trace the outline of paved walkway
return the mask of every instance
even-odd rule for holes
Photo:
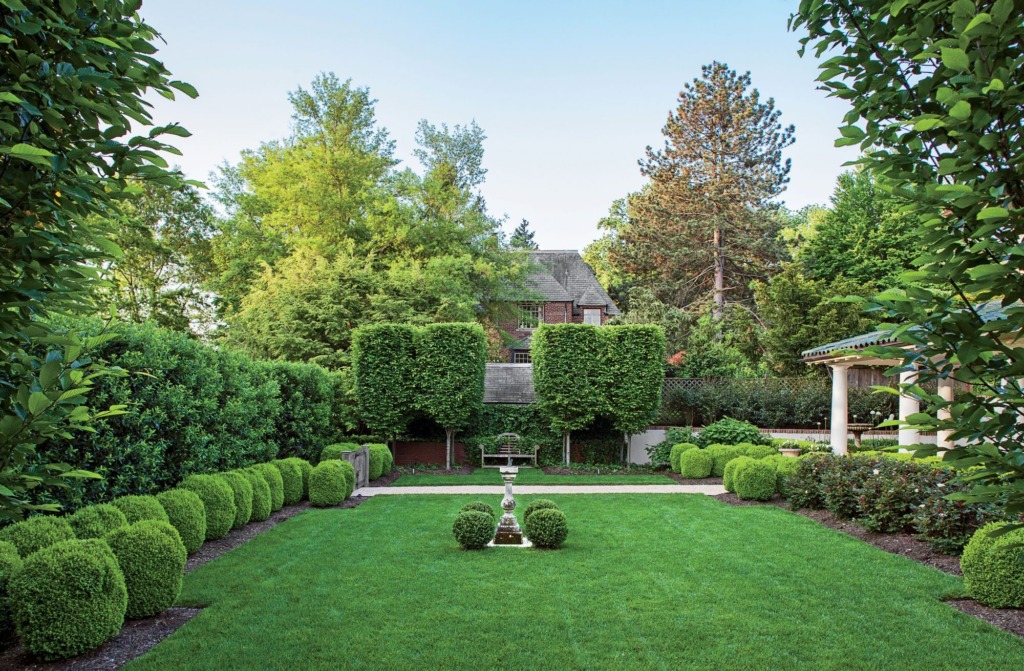
[[[699,494],[714,495],[726,493],[722,485],[678,485],[528,485],[514,486],[514,494],[519,495],[548,494]],[[421,494],[454,495],[460,494],[475,495],[503,495],[504,487],[500,485],[464,485],[462,486],[430,486],[364,487],[355,491],[354,495],[368,497],[378,495],[408,495]]]

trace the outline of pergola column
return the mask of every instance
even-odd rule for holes
[[[848,373],[850,364],[831,364],[832,375],[831,432],[831,442],[832,451],[836,454],[846,454],[847,450],[848,422]]]
[[[910,416],[920,411],[919,400],[907,394],[901,393],[899,399],[899,419],[902,423]],[[901,452],[910,451],[903,448],[920,443],[920,432],[913,427],[900,427],[898,437],[898,442]],[[901,385],[915,383],[917,378],[917,371],[901,371],[899,379]]]
[[[940,378],[938,381],[938,395],[946,402],[952,402],[954,395],[954,389],[953,380],[949,378]],[[951,449],[954,445],[951,436],[953,432],[950,430],[940,430],[937,434],[937,446],[941,449]],[[943,408],[938,411],[937,415],[940,420],[947,420],[951,418],[951,411],[947,408]]]

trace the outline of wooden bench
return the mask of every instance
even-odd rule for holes
[[[511,464],[515,465],[515,460],[524,460],[537,467],[537,457],[539,450],[539,445],[534,447],[531,452],[522,450],[520,435],[513,433],[504,433],[497,436],[497,447],[495,452],[487,453],[488,446],[481,446],[481,467],[499,467]],[[502,460],[500,463],[489,465],[485,461],[489,458]]]

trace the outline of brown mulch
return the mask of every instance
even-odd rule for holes
[[[392,471],[369,483],[369,486],[374,487],[385,487],[391,485],[395,480],[408,473],[397,470],[392,470]],[[460,474],[473,472],[470,470],[465,470],[459,469],[452,471],[447,471],[443,470],[439,471],[428,471],[431,473],[435,473],[446,474],[451,473]]]
[[[724,480],[720,477],[712,477],[697,479],[684,478],[682,475],[669,471],[663,473],[680,484],[689,485],[722,485]]]
[[[744,501],[731,492],[713,497],[725,503],[736,506],[770,505],[782,508],[816,521],[828,527],[862,540],[888,552],[906,557],[922,564],[953,575],[962,576],[958,557],[936,552],[926,543],[909,534],[886,534],[869,531],[852,521],[840,519],[827,510],[790,510],[786,501],[777,495],[770,502]],[[994,626],[1024,638],[1024,609],[999,609],[988,607],[972,599],[950,599],[945,602],[963,612],[985,621]]]
[[[57,662],[40,662],[31,657],[22,646],[18,645],[0,653],[0,670],[15,669],[23,671],[110,671],[117,669],[145,653],[201,612],[201,608],[183,608],[173,607],[155,616],[137,620],[127,621],[117,635],[97,649],[70,659]],[[199,550],[188,558],[185,569],[186,574],[236,548],[276,525],[311,508],[307,501],[275,511],[266,521],[252,523],[231,532],[222,539],[205,542]],[[354,495],[335,508],[343,509],[354,508],[368,499]]]

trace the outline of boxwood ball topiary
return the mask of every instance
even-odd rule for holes
[[[369,471],[368,476],[371,481],[379,478],[388,471],[385,471],[385,466],[389,461],[390,455],[390,451],[386,445],[380,444],[368,444],[369,452]]]
[[[263,477],[257,470],[250,468],[247,468],[236,471],[247,479],[253,490],[252,513],[250,520],[254,522],[264,521],[269,518],[271,511],[271,494],[269,485]]]
[[[679,463],[680,455],[684,452],[691,449],[699,449],[697,445],[690,443],[681,443],[679,444],[673,445],[670,451],[670,467],[673,472],[678,473],[680,472],[680,467]]]
[[[711,445],[706,448],[706,452],[712,457],[713,463],[711,475],[715,477],[723,477],[725,466],[730,460],[742,455],[742,449],[734,445],[722,445]]]
[[[776,491],[777,472],[774,464],[768,461],[746,458],[750,461],[745,461],[737,466],[733,474],[732,484],[735,492],[738,497],[745,500],[755,500],[766,501],[771,499]]]
[[[280,471],[283,483],[284,499],[284,505],[295,505],[301,501],[303,488],[301,470],[296,464],[283,460],[276,460],[270,463]]]
[[[201,548],[206,536],[206,519],[205,506],[202,499],[193,491],[182,488],[178,488],[159,493],[156,497],[167,513],[171,525],[175,527],[186,550],[190,554]]]
[[[182,482],[180,487],[194,492],[202,499],[206,516],[206,535],[205,540],[216,540],[225,537],[233,526],[236,515],[233,490],[225,479],[217,475],[191,475]]]
[[[386,449],[382,454],[384,461],[382,471],[382,475],[386,475],[392,471],[394,467],[394,456],[390,450],[391,449]]]
[[[128,525],[127,518],[119,507],[109,504],[98,504],[82,508],[67,518],[77,538],[81,539],[96,538],[101,538],[110,531]]]
[[[523,519],[524,523],[534,512],[544,509],[558,509],[558,505],[554,501],[546,499],[538,499],[529,503],[524,510],[523,515]]]
[[[723,487],[729,492],[735,492],[734,481],[734,476],[736,468],[745,463],[754,460],[750,457],[742,456],[729,461],[726,465],[723,476]]]
[[[35,552],[59,542],[75,539],[75,534],[67,519],[48,515],[39,515],[0,529],[0,541],[10,542],[16,547],[23,558],[27,557]]]
[[[781,496],[787,497],[788,479],[796,473],[800,463],[800,459],[777,454],[765,458],[764,460],[773,464],[776,469],[776,490]]]
[[[524,521],[524,532],[527,538],[537,547],[551,549],[559,548],[564,542],[568,534],[568,527],[567,520],[563,512],[557,509],[548,508],[535,511],[529,518]]]
[[[111,504],[119,508],[125,515],[129,524],[148,519],[167,522],[168,518],[163,508],[154,496],[143,495],[139,496],[133,495],[129,496],[123,496],[113,500]]]
[[[271,511],[279,511],[284,505],[284,488],[282,475],[279,469],[269,463],[261,463],[250,467],[259,472],[267,483],[271,493]]]
[[[338,443],[325,446],[321,452],[320,457],[320,461],[331,460],[344,460],[343,453],[358,450],[361,446],[355,443]]]
[[[355,471],[354,467],[350,462],[343,460],[336,460],[342,469],[346,482],[346,498],[350,497],[353,493],[355,489]]]
[[[483,502],[479,501],[467,504],[460,509],[459,512],[460,513],[472,510],[485,513],[491,517],[496,522],[497,517],[493,507]]]
[[[460,546],[468,550],[476,550],[483,549],[493,538],[496,530],[496,526],[493,517],[483,512],[472,510],[458,513],[453,526],[453,533]]]
[[[38,551],[26,559],[22,569],[12,576],[10,583],[10,601],[16,605],[14,613],[16,629],[21,642],[30,653],[45,660],[64,659],[98,647],[118,632],[123,624],[128,598],[123,575],[111,550],[105,541],[98,539],[64,541]]]
[[[704,478],[709,477],[712,471],[713,463],[713,459],[707,450],[690,450],[683,452],[680,456],[680,474],[685,478]]]
[[[742,454],[756,459],[760,459],[777,455],[780,455],[777,449],[769,445],[762,445],[744,444],[739,446]]]
[[[235,505],[235,515],[232,528],[237,529],[248,523],[252,515],[253,489],[247,478],[242,474],[235,472],[227,472],[218,474],[231,486]]]
[[[9,542],[0,541],[0,651],[10,645],[14,639],[14,630],[13,611],[14,605],[9,598],[9,584],[11,576],[22,568],[23,562],[16,546]]]
[[[310,477],[310,485],[309,498],[312,505],[318,507],[336,506],[343,502],[346,497],[348,486],[340,461],[334,460],[327,460],[319,464],[314,468]]]
[[[131,619],[146,617],[159,613],[173,605],[181,590],[187,551],[176,529],[169,523],[152,520],[144,520],[137,523],[114,530],[104,538],[116,557],[124,578],[128,596],[128,601],[125,616]]]
[[[1024,608],[1024,536],[1024,529],[1016,529],[987,541],[983,545],[976,561],[969,561],[964,571],[970,595],[985,605],[996,608]]]
[[[297,465],[302,476],[303,487],[302,498],[304,499],[308,499],[309,493],[309,478],[313,467],[307,460],[296,457],[293,457],[282,460]]]

